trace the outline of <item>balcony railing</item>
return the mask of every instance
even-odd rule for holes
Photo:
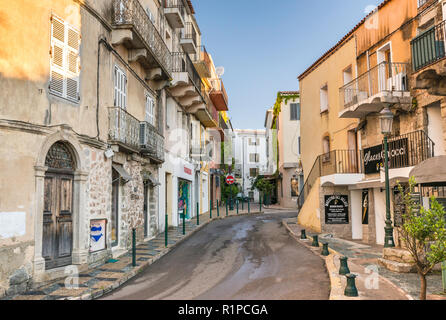
[[[409,91],[408,84],[408,78],[409,64],[405,63],[395,63],[383,62],[358,77],[349,83],[340,88],[340,94],[341,104],[346,108],[364,101],[371,97],[383,92],[405,92]]]
[[[446,56],[445,47],[445,43],[446,39],[445,35],[446,29],[446,21],[444,21],[430,29],[414,38],[411,42],[412,60],[414,71],[417,71],[445,57]]]
[[[190,79],[200,94],[202,94],[202,83],[201,79],[190,58],[188,54],[180,52],[172,53],[172,57],[173,65],[172,72],[187,72]]]
[[[157,162],[164,162],[165,158],[164,153],[165,155],[164,144],[164,138],[158,131],[154,126],[149,123],[144,121],[140,123],[140,143],[141,153],[145,154]]]
[[[197,47],[198,45],[197,37],[197,33],[193,25],[193,23],[189,22],[187,22],[185,26],[186,27],[182,29],[181,34],[181,39],[187,39],[192,40],[195,46]]]
[[[140,138],[139,134],[140,126],[140,122],[134,117],[122,108],[118,107],[110,107],[109,110],[109,138],[111,142],[116,142],[135,150],[139,150],[139,146]]]
[[[389,150],[389,169],[409,167],[414,166],[430,158],[434,157],[434,143],[423,130],[413,132],[388,138]]]
[[[222,79],[212,79],[211,82],[213,90],[210,92],[210,96],[214,104],[219,111],[227,111],[228,109],[228,96],[223,83]]]
[[[183,19],[185,18],[185,8],[183,4],[183,0],[164,0],[163,3],[164,8],[168,9],[171,8],[177,8],[179,11]]]
[[[172,59],[171,54],[166,44],[144,9],[141,5],[138,0],[114,0],[114,10],[113,25],[117,27],[122,27],[131,26],[142,40],[144,44],[151,52],[153,56],[168,74],[170,74],[172,67]]]
[[[298,204],[300,208],[303,206],[305,199],[310,192],[314,184],[319,177],[335,174],[349,174],[362,173],[362,166],[360,165],[358,153],[356,150],[336,150],[318,156],[316,159],[304,185],[302,188],[298,198]]]
[[[429,1],[430,0],[418,0],[418,8],[419,8]]]

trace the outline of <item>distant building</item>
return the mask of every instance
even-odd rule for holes
[[[244,130],[234,129],[233,146],[235,163],[235,167],[233,171],[237,180],[241,187],[245,196],[248,196],[252,199],[258,200],[258,190],[251,190],[253,180],[259,175],[265,175],[267,172],[266,141],[266,130]]]

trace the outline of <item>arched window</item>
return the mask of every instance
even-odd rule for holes
[[[75,162],[73,158],[72,154],[68,148],[64,143],[60,142],[56,142],[56,143],[52,145],[46,156],[45,165],[49,168],[56,169],[75,170]]]

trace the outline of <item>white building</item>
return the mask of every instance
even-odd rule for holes
[[[254,199],[258,200],[258,190],[251,190],[252,180],[259,175],[263,175],[268,174],[267,158],[266,153],[267,144],[266,141],[266,130],[252,130],[236,129],[234,130],[233,145],[235,164],[235,170],[234,170],[237,181],[242,188],[244,195]]]

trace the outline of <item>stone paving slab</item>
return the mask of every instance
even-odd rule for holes
[[[167,253],[173,248],[187,238],[200,229],[208,223],[217,219],[223,219],[227,217],[221,215],[225,207],[220,207],[220,215],[221,216],[217,216],[215,207],[212,211],[212,220],[209,213],[200,215],[199,219],[200,225],[197,225],[196,217],[186,222],[186,235],[182,234],[182,223],[177,227],[170,227],[168,231],[168,248],[165,247],[165,242],[164,233],[159,234],[155,238],[137,246],[136,251],[136,267],[132,267],[132,258],[131,251],[123,255],[114,262],[108,262],[95,268],[86,271],[79,274],[78,288],[67,288],[65,285],[65,279],[61,279],[21,295],[11,296],[5,297],[1,300],[88,300],[95,299],[123,285],[125,282],[134,277],[140,272]],[[247,209],[239,211],[238,215],[260,214],[251,207],[249,214]],[[237,216],[236,210],[228,212],[228,217]]]
[[[318,234],[319,242],[327,242],[330,248],[338,255],[347,256],[349,265],[354,264],[362,268],[361,272],[375,270],[379,276],[384,278],[384,281],[389,282],[398,288],[404,291],[408,298],[413,299],[418,299],[420,283],[419,276],[415,273],[401,273],[393,272],[379,265],[377,259],[382,257],[383,253],[383,246],[377,245],[369,245],[359,242],[346,240],[332,237],[330,234],[320,234],[307,232],[307,236],[311,245],[311,236]],[[441,277],[441,273],[434,273],[427,276],[428,288],[427,286],[428,299],[441,299],[443,296],[437,296],[443,292]],[[296,223],[295,219],[284,221],[293,233],[299,238],[303,228]],[[359,278],[357,282],[362,281]]]

